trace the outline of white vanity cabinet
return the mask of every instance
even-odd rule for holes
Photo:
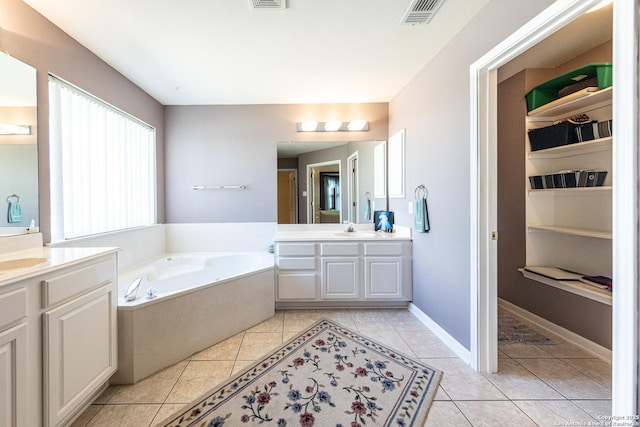
[[[404,305],[412,299],[412,273],[411,240],[363,240],[338,241],[332,240],[308,242],[282,241],[276,242],[276,276],[277,296],[276,305],[281,308],[302,306],[391,306]]]
[[[106,258],[75,269],[64,270],[42,281],[45,309],[43,316],[43,383],[45,426],[57,426],[69,418],[95,392],[106,382],[117,369],[117,305],[116,266],[112,259]]]
[[[7,291],[0,290],[0,425],[9,427],[20,426],[28,426],[27,415],[27,315],[27,290],[21,287]]]
[[[107,386],[109,377],[117,370],[117,275],[116,250],[96,249],[83,250],[46,248],[43,252],[51,261],[42,271],[35,270],[11,280],[0,280],[0,426],[49,427],[67,425]]]

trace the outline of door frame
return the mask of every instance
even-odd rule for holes
[[[348,203],[349,213],[348,218],[350,223],[358,223],[359,207],[359,174],[358,151],[356,151],[347,157],[347,171],[348,169],[347,177],[348,185]],[[353,165],[355,160],[355,169]]]
[[[601,0],[558,0],[470,66],[471,115],[470,120],[470,302],[471,366],[478,371],[488,373],[497,372],[497,243],[490,235],[497,227],[497,69],[502,66],[597,4]],[[613,276],[616,286],[613,296],[612,380],[613,415],[629,415],[638,414],[638,332],[640,328],[638,317],[638,211],[638,114],[638,0],[627,1],[614,0],[613,51],[614,72],[613,105],[615,142],[613,152],[613,214]]]
[[[318,163],[308,164],[306,168],[307,200],[306,202],[307,216],[307,224],[315,224],[314,217],[314,205],[313,203],[316,196],[315,191],[314,180],[311,176],[313,169],[319,167],[338,164],[338,172],[340,179],[340,193],[341,197],[340,216],[339,222],[342,223],[343,212],[342,205],[342,192],[343,188],[342,169],[342,161],[338,159]]]

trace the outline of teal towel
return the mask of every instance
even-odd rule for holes
[[[367,220],[371,220],[371,200],[367,198],[365,201],[364,206],[364,219]]]
[[[415,231],[422,233],[427,232],[430,230],[428,211],[426,198],[418,198],[415,202],[415,206],[414,227]]]
[[[9,202],[8,215],[8,222],[11,223],[17,223],[22,221],[23,220],[22,211],[21,207],[20,202],[16,201],[17,202]]]

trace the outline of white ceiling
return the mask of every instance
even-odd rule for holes
[[[387,102],[400,91],[457,32],[486,4],[489,0],[446,0],[429,24],[412,26],[399,24],[411,0],[287,0],[287,9],[252,11],[247,0],[23,0],[28,4],[139,86],[164,105],[306,103]]]

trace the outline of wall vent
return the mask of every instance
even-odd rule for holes
[[[278,9],[286,9],[286,0],[249,0],[250,6],[252,10],[257,10]]]
[[[408,25],[427,24],[444,1],[445,0],[412,0],[401,21],[401,25]]]

